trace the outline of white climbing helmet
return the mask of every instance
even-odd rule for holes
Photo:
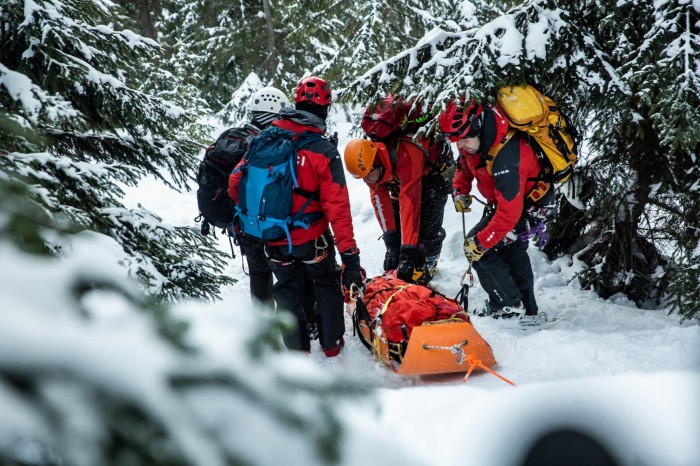
[[[281,91],[273,87],[266,87],[257,91],[251,98],[249,102],[249,110],[252,112],[265,112],[278,114],[282,106],[288,108],[292,105],[286,95]]]

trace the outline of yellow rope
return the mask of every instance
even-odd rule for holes
[[[375,357],[389,365],[392,363],[382,355],[380,342],[384,340],[389,350],[389,341],[379,336],[378,332],[374,331],[374,338],[373,345]],[[392,293],[383,305],[382,308],[376,317],[375,316],[374,322],[378,322],[381,327],[381,316],[385,313],[388,308],[388,306],[395,295],[402,291],[411,285],[399,286],[394,293]]]

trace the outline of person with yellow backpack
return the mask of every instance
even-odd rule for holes
[[[512,130],[505,114],[498,106],[484,106],[472,100],[455,100],[449,102],[439,118],[440,129],[450,141],[455,142],[459,153],[456,173],[453,182],[453,199],[456,210],[463,213],[471,211],[473,182],[487,204],[482,218],[465,236],[464,253],[473,266],[489,299],[483,307],[474,311],[476,315],[504,318],[518,317],[522,325],[537,325],[547,321],[547,315],[539,313],[534,291],[534,277],[527,249],[534,215],[545,214],[553,203],[553,190],[550,184],[542,184],[542,165],[525,134]]]

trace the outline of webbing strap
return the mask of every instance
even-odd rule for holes
[[[386,311],[391,301],[398,293],[411,286],[412,285],[404,285],[396,288],[397,291],[391,294],[391,295],[386,301],[382,307],[378,315],[378,317],[382,316]]]
[[[490,175],[492,172],[492,166],[493,160],[508,142],[512,139],[514,135],[518,133],[518,130],[511,128],[509,128],[506,134],[502,140],[488,151],[488,154],[491,158],[489,162],[487,162],[487,167]]]
[[[425,322],[421,325],[431,325],[447,323],[452,322],[465,322],[469,323],[470,319],[468,315],[465,311],[459,311],[455,313],[454,312],[453,316],[443,319],[433,321]],[[455,316],[458,314],[465,315],[466,319]]]
[[[387,310],[389,305],[392,300],[398,293],[411,286],[412,285],[405,285],[396,287],[396,291],[390,295],[375,318],[375,321],[381,322],[381,317]],[[383,338],[375,333],[374,335],[373,342],[374,352],[377,357],[385,363],[390,365],[390,361],[384,358],[384,357],[381,353],[381,347],[380,343]],[[385,339],[387,346],[389,346],[389,342]]]
[[[353,315],[353,325],[356,332],[364,346],[373,353],[373,347],[372,343],[374,340],[374,333],[370,324],[370,316],[362,298],[358,298],[356,301],[356,306]],[[360,326],[360,322],[361,320],[365,322],[369,333],[369,341],[364,338]]]

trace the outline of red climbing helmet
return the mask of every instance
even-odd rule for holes
[[[329,83],[320,77],[312,76],[300,79],[295,92],[295,103],[306,102],[310,102],[322,106],[330,105],[332,101],[331,90]]]
[[[457,102],[453,100],[448,103],[445,110],[440,114],[439,121],[440,129],[453,143],[467,136],[476,117],[482,113],[484,107],[470,99],[465,105],[461,100]]]

